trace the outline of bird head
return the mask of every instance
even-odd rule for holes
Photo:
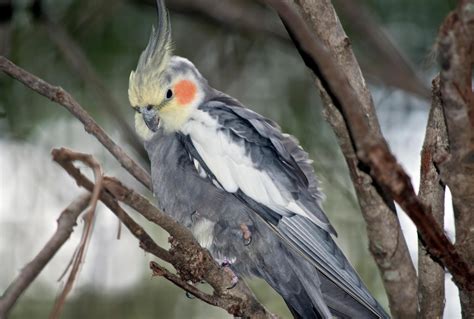
[[[207,85],[206,81],[192,63],[186,59],[172,55],[171,30],[169,16],[165,6],[162,0],[157,0],[158,23],[157,28],[153,28],[148,44],[140,56],[136,70],[131,72],[129,82],[129,88],[128,92],[130,103],[136,112],[135,117],[135,126],[138,134],[148,140],[161,125],[166,132],[178,131],[191,115],[204,98]]]

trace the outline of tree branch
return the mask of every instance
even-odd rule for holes
[[[172,248],[168,253],[161,248],[149,247],[150,241],[140,241],[140,245],[147,251],[158,251],[161,259],[171,263],[177,271],[179,277],[168,272],[160,273],[167,279],[206,302],[224,309],[234,316],[249,318],[275,318],[255,298],[252,292],[241,279],[235,288],[230,289],[232,276],[216,263],[207,250],[203,249],[197,242],[190,231],[157,209],[145,198],[131,189],[124,186],[121,182],[114,178],[106,177],[103,185],[104,189],[101,193],[100,198],[107,206],[112,207],[115,214],[123,221],[126,214],[123,210],[116,212],[117,205],[110,203],[118,200],[133,208],[145,218],[161,227],[171,235],[170,243]],[[76,181],[78,185],[87,189],[94,189],[94,184],[83,175],[72,163],[76,153],[65,148],[52,150],[53,159],[65,169]],[[211,285],[215,293],[211,296],[190,288],[185,282],[190,281],[194,283],[204,281]],[[152,270],[161,269],[157,264],[153,264]],[[136,230],[132,234],[137,235]],[[144,238],[150,238],[147,234]],[[154,242],[151,246],[157,246]],[[126,226],[130,229],[128,222]]]
[[[452,194],[456,231],[456,246],[459,251],[471,264],[471,272],[474,259],[474,186],[474,95],[472,87],[472,73],[474,62],[474,0],[460,0],[456,9],[447,16],[440,29],[438,37],[438,48],[441,67],[440,78],[440,88],[447,128],[450,150],[448,155],[440,165],[441,178],[450,189]],[[460,289],[460,295],[463,318],[470,318],[474,312],[474,289],[470,289],[455,279],[455,281]],[[471,282],[474,286],[474,277],[471,277]]]
[[[349,23],[351,29],[360,36],[363,36],[364,45],[368,44],[369,48],[362,59],[361,64],[363,73],[369,78],[375,76],[378,81],[393,87],[398,88],[428,100],[430,96],[430,92],[428,88],[422,81],[409,61],[392,40],[388,33],[379,24],[369,10],[364,2],[360,1],[333,0],[340,16]]]
[[[0,319],[6,319],[12,308],[18,299],[29,286],[62,246],[68,239],[73,231],[73,227],[76,225],[76,221],[79,215],[86,209],[90,202],[91,194],[84,194],[75,199],[61,214],[57,221],[58,225],[57,229],[55,233],[33,260],[24,267],[18,276],[8,287],[0,299]]]
[[[428,208],[440,227],[444,227],[444,210],[445,184],[441,181],[437,165],[437,160],[445,155],[448,150],[448,144],[445,120],[441,102],[439,82],[439,77],[433,80],[432,103],[421,156],[421,164],[419,196],[421,202]],[[444,269],[429,256],[422,241],[419,239],[418,250],[418,300],[419,306],[417,318],[442,318],[444,310],[445,300],[444,277],[445,277]]]
[[[91,89],[101,102],[102,107],[100,109],[115,121],[120,128],[121,134],[125,140],[143,159],[147,159],[147,155],[144,149],[143,144],[138,137],[133,129],[118,110],[121,103],[115,98],[102,80],[81,48],[67,32],[63,27],[54,22],[44,13],[41,20],[46,27],[49,36],[51,40],[56,46],[64,59],[85,84]]]
[[[350,134],[346,118],[341,114],[341,110],[335,105],[335,101],[321,83],[317,81],[324,107],[324,114],[334,131],[348,166],[355,189],[363,217],[366,221],[370,250],[380,271],[389,302],[391,312],[395,317],[406,318],[413,318],[416,314],[416,272],[410,257],[407,245],[399,224],[393,201],[371,176],[366,166],[357,156],[357,151]],[[338,70],[343,69],[348,78],[344,83],[348,83],[354,89],[363,109],[370,124],[370,136],[381,136],[380,130],[372,100],[356,59],[351,49],[349,40],[340,23],[330,1],[297,1],[298,5],[307,24],[311,29],[326,45],[326,57],[329,52],[335,59],[338,65],[332,65]],[[314,40],[310,34],[304,43],[310,43]],[[302,29],[306,28],[305,23],[298,17]],[[303,51],[304,60],[309,59]]]
[[[370,168],[370,174],[383,190],[399,204],[416,225],[422,239],[426,244],[428,252],[442,263],[451,273],[456,283],[467,290],[474,290],[474,270],[449,240],[428,210],[420,201],[415,193],[409,177],[397,161],[378,130],[374,132],[375,117],[371,117],[367,109],[367,104],[363,102],[363,97],[357,94],[358,87],[351,83],[340,67],[335,62],[332,55],[320,40],[312,35],[302,19],[286,1],[272,0],[266,0],[278,11],[306,64],[320,80],[337,108],[339,109],[347,124],[352,142],[359,160]]]
[[[132,158],[125,153],[122,148],[115,143],[95,121],[87,113],[71,95],[60,87],[54,86],[48,83],[14,64],[5,57],[0,56],[0,69],[13,78],[19,81],[31,89],[64,107],[78,119],[82,122],[86,131],[90,134],[94,135],[119,162],[127,171],[146,187],[151,190],[151,179],[149,175],[144,169],[134,162]]]

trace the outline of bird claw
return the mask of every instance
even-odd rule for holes
[[[231,275],[231,286],[226,288],[229,290],[232,289],[238,284],[239,279],[235,274],[230,267],[231,266],[233,262],[226,257],[224,257],[224,259],[221,264],[221,265],[224,269],[224,271]]]
[[[241,224],[240,227],[242,233],[242,237],[244,242],[244,246],[248,246],[251,244],[252,240],[252,234],[249,228],[246,224]]]
[[[239,280],[237,276],[232,272],[231,286],[226,288],[229,290],[234,289],[237,284]]]

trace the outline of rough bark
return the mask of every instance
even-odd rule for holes
[[[437,159],[445,155],[448,150],[448,144],[445,120],[441,102],[439,82],[439,76],[433,81],[432,96],[432,103],[421,156],[421,164],[419,197],[423,204],[430,209],[433,216],[438,224],[443,228],[444,222],[444,209],[445,185],[441,180],[437,166]],[[442,318],[445,304],[445,298],[444,279],[445,275],[443,267],[436,263],[427,252],[422,241],[419,241],[418,248],[418,301],[419,305],[417,318],[424,318],[428,319],[437,318]]]
[[[322,85],[318,81],[324,107],[324,112],[335,133],[347,163],[359,202],[360,208],[366,222],[370,248],[382,276],[383,283],[388,295],[390,309],[394,317],[403,318],[414,318],[416,311],[416,273],[408,251],[407,245],[399,224],[395,211],[393,200],[389,198],[383,190],[374,183],[358,158],[345,120]],[[380,129],[371,96],[351,47],[350,42],[339,21],[330,1],[318,0],[314,1],[296,1],[300,8],[303,16],[313,32],[322,40],[340,68],[344,70],[350,84],[355,91],[360,100],[371,129],[369,134],[381,137]]]
[[[474,0],[461,0],[454,11],[448,15],[440,29],[438,40],[438,48],[441,67],[440,80],[441,97],[443,104],[447,127],[450,150],[449,154],[440,165],[442,179],[451,190],[455,217],[456,237],[456,246],[460,253],[470,262],[471,267],[474,263],[474,141],[474,94],[472,88],[472,73],[474,62]],[[471,318],[474,313],[474,290],[469,290],[459,284],[463,318]]]
[[[371,117],[370,96],[361,96],[358,92],[359,88],[365,89],[363,81],[354,83],[350,81],[351,71],[344,63],[337,64],[337,52],[331,52],[320,38],[317,32],[311,32],[303,19],[287,1],[267,0],[278,12],[306,65],[317,76],[333,103],[340,112],[347,126],[352,145],[361,164],[365,165],[376,186],[381,189],[398,203],[416,225],[420,236],[431,256],[450,271],[456,284],[466,291],[474,291],[474,269],[466,255],[460,253],[447,237],[443,230],[437,223],[429,211],[418,198],[408,175],[397,161],[380,132],[375,117]],[[311,22],[324,7],[318,7],[318,4],[331,4],[327,1],[307,1],[299,0],[303,12],[310,12],[307,18]],[[395,309],[395,316],[399,316],[413,318],[416,314],[416,303],[407,310],[407,308],[417,296],[415,288],[414,295],[404,299],[405,305],[399,304],[402,308]],[[331,8],[321,18],[337,20],[337,16]],[[348,45],[347,39],[343,38],[334,44],[339,49]],[[331,32],[330,37],[334,38],[337,32]],[[397,272],[400,277],[406,274]]]

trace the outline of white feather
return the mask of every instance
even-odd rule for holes
[[[305,208],[297,204],[293,199],[290,193],[277,184],[268,173],[257,168],[246,153],[243,140],[236,142],[219,129],[219,123],[205,112],[196,109],[191,120],[186,123],[182,128],[182,132],[190,136],[194,146],[204,162],[214,175],[218,182],[212,181],[216,185],[221,185],[224,190],[231,193],[237,192],[239,189],[245,194],[257,202],[266,206],[278,213],[284,215],[290,212],[310,218]]]
[[[215,223],[205,218],[201,218],[194,224],[192,228],[192,232],[194,236],[200,245],[204,248],[209,249],[211,246],[213,242],[214,236],[214,227]]]

